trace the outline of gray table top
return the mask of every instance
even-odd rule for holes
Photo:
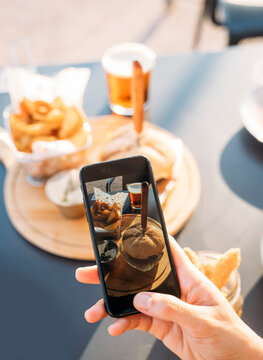
[[[255,60],[263,54],[263,47],[229,49],[219,53],[204,54],[174,55],[159,58],[151,80],[151,106],[146,118],[180,136],[195,156],[201,173],[202,189],[200,202],[196,211],[183,230],[178,234],[177,239],[182,246],[191,246],[194,250],[207,249],[223,252],[231,247],[241,247],[242,261],[240,269],[244,302],[243,319],[263,337],[263,266],[260,261],[259,244],[263,229],[262,215],[263,205],[263,147],[243,128],[239,112],[239,106],[245,93],[255,86],[251,79],[251,68]],[[106,329],[111,320],[107,319],[98,324],[87,325],[83,317],[83,311],[101,297],[100,287],[80,284],[75,281],[74,274],[76,268],[88,263],[65,259],[49,254],[28,243],[12,227],[5,210],[3,195],[5,168],[0,163],[0,227],[1,231],[0,252],[0,282],[1,286],[0,327],[1,335],[0,358],[7,359],[101,359],[175,359],[176,357],[159,342],[149,335],[133,331],[118,338],[108,336]],[[92,73],[84,98],[84,108],[88,116],[108,114],[106,79],[100,63],[78,64],[77,66],[90,66]],[[52,74],[64,66],[46,66],[39,69],[41,73]],[[0,113],[9,102],[8,94],[0,94]]]

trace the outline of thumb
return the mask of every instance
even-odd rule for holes
[[[133,302],[136,309],[145,314],[149,316],[163,320],[175,322],[180,325],[183,326],[189,325],[193,320],[194,316],[194,307],[187,303],[174,296],[165,294],[146,292],[142,292],[135,295]]]

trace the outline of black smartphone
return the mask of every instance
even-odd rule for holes
[[[169,294],[180,297],[180,288],[170,249],[168,236],[156,185],[150,161],[145,156],[134,156],[126,158],[89,165],[82,168],[80,172],[80,178],[89,226],[100,277],[106,310],[111,317],[121,317],[139,312],[133,307],[133,298],[140,291],[151,291]]]

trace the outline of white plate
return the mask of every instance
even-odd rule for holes
[[[244,126],[252,136],[256,138],[259,142],[263,142],[263,87],[260,87],[248,94],[241,105],[240,110]]]

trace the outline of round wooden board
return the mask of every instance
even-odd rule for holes
[[[7,166],[7,174],[5,184],[5,201],[8,214],[10,219],[17,231],[23,235],[28,241],[42,249],[54,254],[69,258],[83,260],[94,260],[94,255],[88,225],[85,217],[78,219],[70,220],[63,217],[57,207],[48,200],[45,195],[44,187],[32,187],[27,181],[23,169],[16,163],[11,166],[5,162]],[[184,146],[184,155],[183,164],[178,178],[163,207],[164,215],[169,234],[176,234],[184,225],[191,215],[198,203],[201,189],[199,171],[196,163],[190,151]],[[98,162],[98,157],[101,147],[96,145],[112,131],[119,126],[131,121],[115,115],[111,115],[90,120],[93,133],[93,144],[89,150],[88,155],[87,163]],[[5,154],[0,154],[0,158],[4,158]],[[155,126],[148,123],[147,126]],[[164,129],[159,130],[167,133]],[[4,151],[0,147],[0,152]]]

